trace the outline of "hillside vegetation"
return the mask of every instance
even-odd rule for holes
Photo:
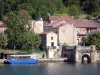
[[[89,19],[91,16],[95,16],[95,17],[100,15],[100,0],[0,0],[0,16],[1,20],[3,16],[4,16],[8,13],[14,11],[16,12],[23,9],[28,11],[28,12],[34,20],[35,19],[40,19],[38,18],[43,17],[43,19],[46,19],[48,15],[71,15],[77,17],[79,17],[80,14],[88,14]]]

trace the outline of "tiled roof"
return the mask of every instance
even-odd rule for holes
[[[49,16],[49,19],[54,20],[58,20],[56,19],[61,20],[68,20],[72,19],[72,16]]]
[[[98,27],[98,23],[90,21],[87,21],[74,19],[72,20],[67,21],[67,23],[72,24],[76,27],[79,28],[97,28]]]
[[[59,25],[58,25],[54,27],[53,28],[57,29],[65,24],[61,24]]]
[[[46,24],[49,25],[53,26],[52,25],[57,25],[56,27],[53,28],[58,28],[62,26],[60,23],[60,25],[58,24],[59,25],[56,24],[60,22],[62,21],[66,21],[68,24],[72,24],[77,28],[100,28],[100,23],[94,22],[96,21],[91,21],[80,19],[75,19],[70,16],[49,16],[49,20],[50,19],[54,22],[50,24]],[[55,23],[55,21],[56,21],[56,22]],[[62,23],[62,24],[63,24],[64,23]]]

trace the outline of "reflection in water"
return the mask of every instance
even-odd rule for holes
[[[0,65],[0,75],[100,75],[100,70],[99,72],[100,68],[100,65],[98,64],[78,64],[80,63],[74,64],[70,64],[62,62],[54,62],[50,63],[41,63],[33,65]]]
[[[2,75],[4,72],[6,68],[5,66],[7,65],[1,64],[0,65],[0,75]]]

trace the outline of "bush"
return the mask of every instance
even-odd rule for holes
[[[78,16],[80,13],[80,7],[77,5],[71,5],[67,7],[67,13],[72,16]]]
[[[100,9],[98,10],[97,10],[91,14],[93,15],[91,16],[95,17],[100,16]]]
[[[92,16],[91,15],[87,15],[86,19],[91,20],[92,20]]]

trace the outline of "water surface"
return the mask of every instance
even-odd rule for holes
[[[62,62],[55,62],[57,63],[53,62],[51,63],[41,63],[33,65],[0,65],[0,75],[100,75],[100,64],[77,64],[79,63],[75,64],[71,64],[70,62],[70,64]]]

